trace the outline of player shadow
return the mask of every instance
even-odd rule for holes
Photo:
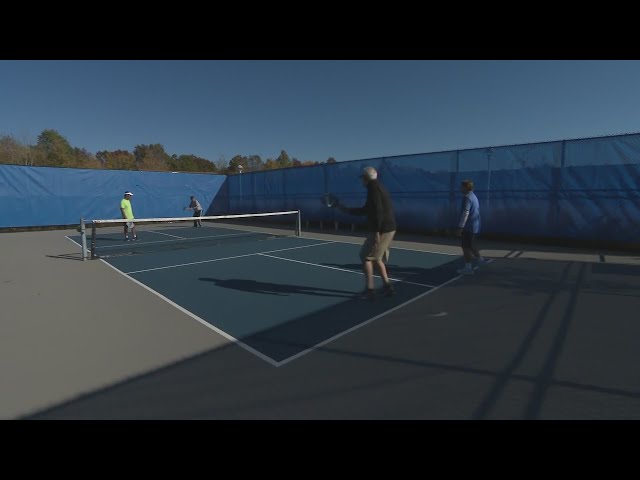
[[[392,262],[386,265],[389,277],[397,280],[422,283],[433,285],[439,285],[450,280],[458,275],[457,270],[464,266],[464,260],[456,258],[453,260],[441,265],[431,267],[409,266],[401,266],[397,265]],[[347,264],[331,263],[327,262],[322,265],[350,270],[356,272],[362,272],[362,264],[357,263]],[[374,266],[374,275],[379,276],[379,271]]]
[[[354,298],[354,292],[316,287],[308,287],[300,285],[293,285],[274,283],[270,283],[244,279],[217,279],[206,277],[202,277],[198,279],[202,281],[215,283],[219,287],[248,292],[255,293],[279,296],[284,296],[300,294],[327,297]]]

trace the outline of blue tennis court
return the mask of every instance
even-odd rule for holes
[[[359,297],[365,285],[359,258],[360,245],[298,236],[281,236],[265,233],[258,236],[245,235],[232,228],[193,228],[182,226],[173,228],[170,232],[142,231],[137,242],[124,242],[120,234],[109,233],[102,238],[108,246],[127,247],[129,251],[102,258],[104,262],[145,288],[150,290],[187,312],[190,316],[274,366],[281,366],[331,341],[408,304],[458,277],[455,270],[461,266],[460,256],[393,248],[388,263],[388,272],[394,283],[396,294],[392,297],[383,297],[380,293],[373,302]],[[189,244],[183,248],[160,250],[155,248],[173,240],[166,235],[178,238],[198,239],[206,237],[216,240],[213,246],[209,242]],[[383,282],[376,277],[377,287]]]

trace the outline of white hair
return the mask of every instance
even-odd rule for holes
[[[368,180],[373,180],[377,179],[377,172],[375,168],[370,166],[363,169],[362,176],[366,178]]]

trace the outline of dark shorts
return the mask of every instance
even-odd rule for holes
[[[461,244],[462,248],[469,249],[475,249],[476,247],[476,234],[467,231],[463,231],[462,234],[461,240]]]

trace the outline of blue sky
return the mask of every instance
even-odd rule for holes
[[[283,149],[300,160],[324,161],[332,155],[339,161],[406,154],[574,138],[640,131],[640,61],[392,61],[168,61],[49,61],[0,61],[0,134],[11,134],[32,144],[43,129],[56,129],[74,145],[91,151],[124,149],[132,151],[136,144],[161,143],[169,154],[194,154],[213,160],[238,154],[275,158]]]

